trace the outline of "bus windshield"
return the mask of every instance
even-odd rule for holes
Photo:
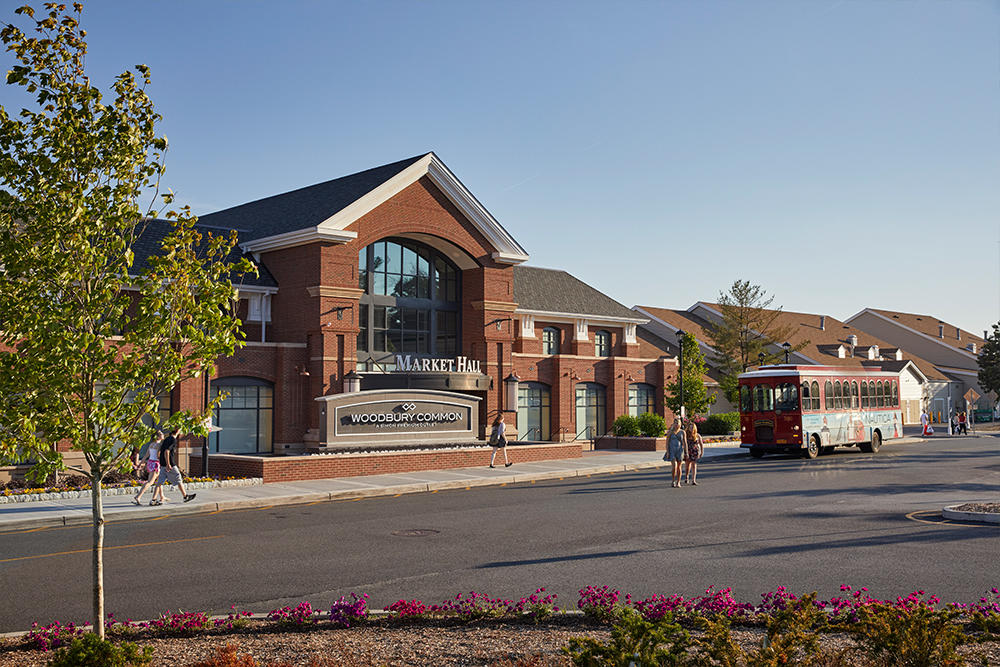
[[[787,383],[782,383],[777,386],[775,394],[775,410],[791,411],[798,409],[798,390],[795,384]]]

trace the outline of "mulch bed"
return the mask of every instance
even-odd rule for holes
[[[1000,513],[1000,503],[967,503],[954,508],[956,511],[969,512],[992,513]]]

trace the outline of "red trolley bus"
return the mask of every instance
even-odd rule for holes
[[[877,452],[884,441],[902,436],[902,416],[899,399],[899,375],[879,369],[853,369],[822,366],[773,365],[739,375],[741,447],[749,449],[750,456],[759,458],[768,453],[797,453],[811,459],[838,446],[858,446],[864,452]]]

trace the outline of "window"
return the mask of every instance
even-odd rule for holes
[[[423,356],[454,357],[459,353],[460,322],[459,285],[460,272],[439,252],[416,241],[399,239],[379,241],[359,250],[358,285],[364,291],[359,304],[357,346],[360,370],[394,370],[396,353]]]
[[[740,386],[740,408],[742,412],[747,413],[752,410],[752,391],[750,387],[746,385]]]
[[[213,423],[223,429],[210,435],[209,445],[212,451],[223,453],[253,453],[268,452],[272,451],[273,421],[273,389],[270,383],[259,379],[244,377],[229,377],[212,381],[212,396],[217,396],[221,393],[228,394],[215,410]]]
[[[899,407],[898,390],[898,386],[897,381],[893,380],[891,387],[891,403],[892,407]]]
[[[797,410],[799,406],[798,403],[798,391],[796,385],[789,383],[780,383],[776,389],[775,406],[775,410]]]
[[[629,416],[637,416],[647,413],[655,413],[655,388],[651,385],[640,383],[633,383],[628,386],[628,404],[627,408]]]
[[[555,355],[559,354],[560,333],[558,329],[551,327],[546,327],[542,333],[542,354],[549,355]]]
[[[859,407],[858,388],[858,383],[855,381],[851,381],[851,403],[850,407],[853,409],[857,409]]]
[[[596,383],[578,383],[576,387],[576,426],[578,439],[591,440],[606,434],[606,391],[604,386]]]
[[[884,388],[883,384],[881,380],[876,382],[876,393],[877,407],[884,407],[885,403],[884,396]]]
[[[517,426],[519,439],[524,440],[546,441],[551,439],[550,417],[551,413],[551,394],[549,385],[536,382],[521,382],[518,387]]]
[[[869,389],[868,382],[862,380],[860,385],[861,397],[861,406],[863,410],[869,408]]]
[[[753,387],[753,411],[770,411],[774,409],[773,390],[770,385],[763,384],[759,384]]]
[[[816,410],[820,410],[820,394],[818,381],[811,381],[811,405],[812,409]]]
[[[826,381],[824,385],[824,405],[826,410],[832,410],[835,406],[833,385],[831,381]]]
[[[595,352],[597,357],[607,357],[611,356],[612,338],[610,333],[602,330],[595,333]]]
[[[834,408],[839,410],[843,408],[842,393],[842,387],[840,381],[834,381]]]

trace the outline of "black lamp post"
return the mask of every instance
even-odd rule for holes
[[[780,346],[784,349],[785,359],[785,364],[789,364],[789,352],[791,347],[790,343],[786,341]]]
[[[684,336],[687,334],[682,330],[678,329],[676,334],[679,349],[678,358],[679,372],[678,370],[679,382],[680,406],[680,415],[682,423],[685,415],[684,400],[683,367],[683,356]]]
[[[762,352],[758,354],[758,358],[759,366],[764,366],[765,354]]]

